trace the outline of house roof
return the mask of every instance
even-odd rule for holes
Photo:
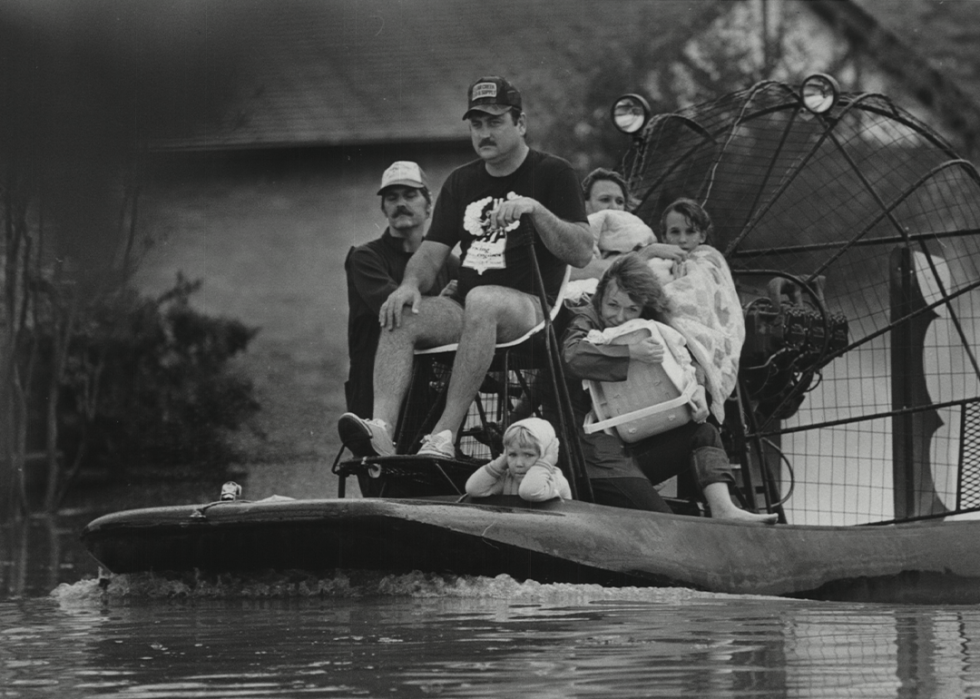
[[[467,133],[461,122],[467,86],[480,75],[503,74],[521,88],[532,126],[547,125],[561,115],[535,113],[535,95],[568,89],[567,103],[573,103],[588,57],[602,50],[615,51],[640,34],[652,44],[665,44],[660,54],[668,57],[696,31],[732,4],[715,0],[493,0],[205,0],[203,21],[200,2],[189,0],[184,9],[195,18],[184,23],[206,36],[207,53],[187,75],[187,80],[211,81],[197,110],[169,115],[168,137],[154,144],[165,149],[230,149],[320,145],[347,145],[466,140]],[[971,144],[980,128],[980,112],[974,95],[959,88],[954,79],[921,59],[864,8],[869,0],[805,0],[808,5],[857,46],[875,55],[884,68],[900,78],[932,109]],[[642,85],[643,75],[623,76],[624,88]],[[551,106],[564,100],[549,99]]]
[[[458,140],[468,138],[461,121],[467,86],[483,74],[503,74],[524,92],[526,110],[534,121],[533,86],[546,78],[552,82],[570,73],[569,57],[582,43],[615,46],[616,38],[656,19],[650,29],[651,35],[681,29],[712,9],[713,3],[692,3],[687,0],[615,0],[599,3],[594,0],[371,0],[367,2],[348,0],[253,2],[209,0],[208,24],[214,27],[235,26],[236,32],[216,32],[208,50],[210,55],[235,53],[241,56],[231,93],[222,93],[224,104],[204,110],[215,116],[158,145],[185,148],[230,148]]]

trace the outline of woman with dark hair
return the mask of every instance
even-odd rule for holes
[[[582,182],[583,193],[587,215],[608,209],[625,211],[630,205],[630,192],[625,178],[617,172],[609,169],[600,167],[591,171]]]
[[[595,241],[593,258],[584,268],[572,268],[571,277],[572,281],[598,279],[608,268],[613,258],[630,251],[636,251],[645,259],[665,258],[673,261],[680,260],[682,256],[674,246],[657,243],[652,230],[638,217],[628,212],[633,204],[628,184],[623,176],[616,171],[600,167],[591,171],[581,183],[586,208]],[[612,240],[616,241],[614,245],[603,244]]]
[[[776,515],[759,515],[741,510],[732,502],[728,486],[734,481],[716,421],[710,419],[700,422],[693,421],[628,447],[615,435],[602,432],[580,434],[587,472],[597,503],[628,508],[672,512],[652,486],[690,468],[714,518],[774,523]],[[641,318],[669,324],[672,304],[646,262],[637,254],[628,254],[614,260],[600,280],[591,304],[576,309],[562,338],[562,352],[577,424],[582,425],[592,408],[590,396],[581,387],[582,380],[609,382],[626,381],[632,362],[661,363],[668,349],[651,337],[628,344],[598,343],[590,333],[621,325],[630,320]],[[649,465],[641,471],[634,455],[634,449],[644,454]]]

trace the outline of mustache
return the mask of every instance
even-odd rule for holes
[[[495,145],[495,141],[491,138],[484,138],[479,142],[478,147],[491,146]]]
[[[402,215],[412,215],[412,213],[407,207],[401,206],[397,206],[393,214],[395,216]]]

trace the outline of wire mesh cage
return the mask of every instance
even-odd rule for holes
[[[782,82],[762,82],[753,88],[672,114],[652,118],[623,163],[633,196],[640,202],[635,212],[656,230],[664,207],[681,196],[701,201],[715,223],[711,244],[726,254],[744,305],[747,335],[741,358],[739,387],[748,457],[775,482],[784,498],[788,520],[795,523],[854,524],[934,516],[978,508],[976,402],[980,396],[980,374],[975,349],[980,338],[980,180],[974,165],[960,158],[939,134],[879,94],[844,94],[832,110],[820,116],[802,108],[798,91]]]

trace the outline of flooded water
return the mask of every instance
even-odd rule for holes
[[[682,589],[606,588],[588,585],[545,585],[508,579],[413,575],[391,576],[346,570],[321,577],[300,573],[217,577],[130,575],[99,578],[98,570],[74,541],[87,516],[33,521],[26,532],[3,531],[3,597],[0,601],[0,697],[422,697],[436,695],[448,697],[980,697],[980,607],[940,607],[842,604],[699,593]]]

